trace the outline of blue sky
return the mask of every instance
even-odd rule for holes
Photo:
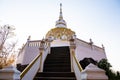
[[[76,32],[77,37],[83,40],[88,41],[89,41],[90,37],[92,39],[95,45],[101,46],[102,43],[105,47],[106,52],[108,60],[112,65],[115,70],[119,70],[120,72],[120,63],[117,61],[120,61],[120,36],[119,38],[120,32],[120,0],[0,0],[0,25],[8,24],[13,25],[15,26],[16,30],[16,34],[20,45],[21,45],[26,42],[28,36],[31,35],[32,40],[41,39],[44,37],[48,30],[55,27],[55,21],[58,20],[59,12],[59,4],[62,3],[63,5],[63,15],[64,19],[67,23],[67,27],[71,29]]]

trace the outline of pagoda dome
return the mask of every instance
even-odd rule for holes
[[[56,39],[67,40],[71,39],[71,37],[75,36],[75,32],[70,29],[63,27],[58,27],[54,28],[47,32],[49,33],[46,34],[46,38],[52,38],[54,41]]]

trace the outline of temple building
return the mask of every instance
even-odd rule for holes
[[[17,67],[24,75],[21,75],[21,79],[24,80],[29,80],[28,76],[27,79],[23,79],[26,73],[25,72],[32,70],[34,71],[31,73],[35,72],[36,78],[34,75],[34,80],[38,80],[40,79],[44,80],[48,80],[47,78],[52,78],[50,79],[49,80],[81,80],[83,79],[78,79],[79,77],[79,72],[81,75],[81,71],[85,69],[86,66],[82,66],[85,64],[81,61],[83,61],[86,59],[89,61],[93,61],[94,63],[98,62],[102,59],[106,59],[106,55],[105,51],[104,46],[100,47],[93,44],[92,40],[90,38],[90,42],[87,42],[78,38],[77,37],[76,33],[70,29],[63,17],[62,8],[62,4],[60,4],[60,12],[59,17],[55,24],[55,28],[50,29],[46,34],[44,39],[40,40],[31,40],[29,36],[26,43],[23,47],[22,47],[18,55],[17,62]],[[91,64],[86,67],[93,66],[92,64]],[[41,75],[42,75],[42,77],[38,76]],[[34,68],[31,67],[34,66]],[[58,77],[60,79],[57,79]],[[79,71],[80,69],[80,73]],[[34,74],[30,74],[32,75]],[[55,77],[56,79],[54,79]],[[25,69],[26,68],[28,69]],[[53,76],[54,75],[56,76]],[[53,77],[50,77],[51,76]]]

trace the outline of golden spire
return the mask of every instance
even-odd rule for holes
[[[62,12],[62,4],[60,2],[60,12],[59,19],[63,19]]]
[[[64,40],[70,40],[72,36],[73,37],[75,34],[75,32],[70,29],[67,28],[65,20],[63,19],[62,12],[62,5],[60,2],[60,11],[59,18],[56,22],[56,26],[55,24],[56,28],[54,28],[49,31],[48,32],[46,35],[46,39],[49,38],[51,38],[53,40],[59,39]]]
[[[66,23],[64,19],[63,21],[62,9],[62,4],[60,2],[60,13],[59,18],[56,22],[56,27],[66,27]]]

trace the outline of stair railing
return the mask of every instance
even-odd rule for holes
[[[46,45],[44,45],[43,50],[42,52],[40,49],[40,54],[28,65],[20,75],[21,80],[33,80],[35,76],[38,71],[41,72],[43,71],[43,65],[49,51],[50,46]],[[42,49],[42,48],[41,47],[41,49]]]
[[[81,71],[83,70],[75,55],[76,54],[72,51],[73,62],[73,66],[74,72],[76,76],[77,80],[81,80]]]
[[[42,56],[42,53],[41,53],[28,65],[20,75],[21,80],[33,80],[34,76],[35,76],[39,69]]]
[[[45,61],[47,56],[49,53],[50,46],[46,45],[43,52],[41,59],[43,59],[41,61],[41,65],[39,71],[39,72],[43,72],[43,67],[44,61]]]

